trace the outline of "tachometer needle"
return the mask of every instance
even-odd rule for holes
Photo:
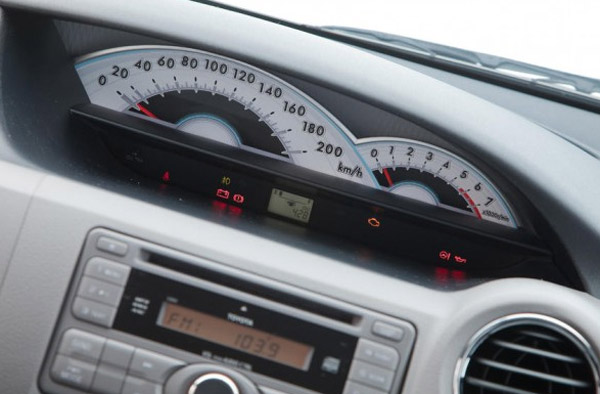
[[[385,168],[384,167],[383,172],[385,176],[385,177],[389,184],[389,187],[391,187],[393,186],[393,182],[387,168]]]
[[[158,119],[158,117],[146,108],[140,104],[138,102],[137,107],[139,110],[140,111],[147,116],[153,118]]]

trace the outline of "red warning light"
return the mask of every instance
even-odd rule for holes
[[[169,171],[165,171],[162,176],[161,178],[163,182],[169,182],[170,180],[170,173]]]
[[[435,278],[438,283],[447,283],[449,279],[450,272],[447,268],[437,267],[435,269]]]
[[[463,264],[467,263],[467,259],[466,258],[462,258],[461,256],[456,255],[455,257],[454,255],[454,259],[456,263]]]
[[[243,204],[245,200],[245,197],[243,195],[239,194],[235,194],[233,197],[233,201],[239,204]]]
[[[381,222],[376,218],[374,217],[372,217],[367,220],[368,224],[372,227],[377,228],[381,226]]]
[[[451,253],[447,251],[443,250],[439,252],[439,258],[446,261],[449,261],[451,257]]]
[[[458,270],[452,270],[451,273],[452,278],[455,282],[459,283],[460,282],[464,282],[466,279],[466,273],[462,271]]]
[[[216,194],[217,198],[218,197],[226,200],[229,199],[230,192],[228,190],[222,189],[217,189]]]
[[[228,208],[229,213],[233,216],[240,216],[242,213],[242,208],[235,206],[229,205]]]

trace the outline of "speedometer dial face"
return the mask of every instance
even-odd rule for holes
[[[494,186],[475,168],[456,156],[439,148],[415,141],[396,139],[358,139],[320,105],[305,94],[277,77],[245,63],[203,51],[167,46],[144,46],[121,48],[92,54],[78,61],[76,68],[92,103],[170,126],[176,132],[186,132],[334,176],[512,227],[517,224],[504,199]]]
[[[139,47],[94,54],[78,63],[76,68],[92,103],[119,111],[124,111],[165,123],[180,131],[195,134],[293,163],[297,165],[370,186],[376,186],[375,178],[365,168],[363,160],[358,154],[351,134],[316,102],[283,81],[252,66],[230,59],[199,51],[170,47]]]

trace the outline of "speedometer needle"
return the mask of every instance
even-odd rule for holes
[[[158,117],[146,108],[140,104],[138,102],[137,107],[139,110],[140,111],[147,116],[156,119],[158,119]]]

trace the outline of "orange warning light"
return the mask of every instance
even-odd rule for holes
[[[367,220],[368,224],[372,227],[377,228],[381,226],[381,222],[376,218],[374,217],[372,217]]]

